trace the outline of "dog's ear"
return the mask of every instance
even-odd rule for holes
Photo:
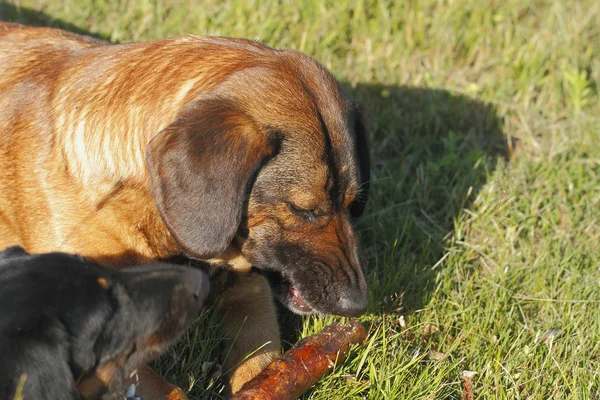
[[[354,108],[353,112],[354,118],[355,143],[357,158],[358,156],[360,179],[360,189],[355,201],[350,205],[350,213],[352,217],[358,217],[362,215],[368,199],[370,175],[370,160],[367,137],[367,131],[364,112],[362,108],[358,103],[354,103]]]
[[[151,140],[148,146],[146,156],[154,198],[159,212],[174,238],[189,256],[201,259],[211,258],[220,254],[229,246],[240,224],[244,205],[251,185],[261,165],[274,150],[272,143],[267,136],[261,132],[253,119],[230,100],[216,97],[195,100],[183,109],[178,118]]]

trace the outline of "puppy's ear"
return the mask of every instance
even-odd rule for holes
[[[359,164],[360,182],[360,189],[355,201],[350,205],[350,213],[352,217],[358,217],[362,215],[368,199],[370,175],[370,159],[367,138],[367,131],[364,113],[363,109],[358,103],[354,103],[354,113],[355,146]]]
[[[29,255],[25,249],[20,246],[11,246],[2,251],[0,251],[0,261],[4,260],[8,260],[24,256]]]
[[[212,97],[194,101],[183,109],[178,118],[151,140],[148,146],[146,156],[154,198],[159,212],[172,235],[189,256],[202,259],[214,257],[223,252],[231,242],[241,222],[243,207],[252,183],[262,163],[275,149],[267,136],[260,131],[254,120],[231,101],[223,98]]]

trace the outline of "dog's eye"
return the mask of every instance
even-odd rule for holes
[[[312,221],[316,219],[316,215],[314,211],[315,210],[305,210],[300,208],[292,203],[287,203],[287,205],[290,211],[295,215],[302,218],[307,220]]]

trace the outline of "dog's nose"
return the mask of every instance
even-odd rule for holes
[[[185,274],[184,281],[185,279],[185,286],[189,293],[201,301],[205,301],[203,300],[208,296],[210,286],[208,277],[203,271],[194,268],[190,268]]]
[[[368,304],[368,296],[367,291],[357,290],[343,295],[339,302],[338,310],[334,313],[343,316],[358,316],[362,314],[366,311]]]

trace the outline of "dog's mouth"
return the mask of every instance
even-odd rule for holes
[[[268,280],[272,290],[278,300],[282,303],[289,309],[295,313],[302,315],[308,315],[316,312],[307,302],[302,296],[300,292],[290,279],[287,278],[279,272],[271,270],[262,270],[261,272]]]

